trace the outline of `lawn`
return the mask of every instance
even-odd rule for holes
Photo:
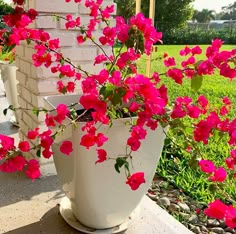
[[[193,171],[189,166],[189,162],[190,156],[179,147],[176,145],[185,146],[186,140],[184,136],[179,135],[175,137],[175,144],[171,141],[167,139],[166,142],[162,157],[158,165],[157,172],[159,174],[194,198],[201,202],[205,205],[217,197],[225,201],[234,203],[233,199],[235,199],[236,189],[236,183],[233,184],[228,181],[222,184],[222,192],[229,195],[224,195],[209,182],[207,176],[201,173],[199,169]],[[182,86],[177,84],[170,78],[163,77],[163,81],[169,89],[170,101],[171,102],[178,96],[190,96],[194,99],[198,95],[203,94],[207,97],[209,101],[215,105],[220,105],[222,97],[227,96],[230,98],[233,103],[233,108],[231,111],[231,117],[236,116],[236,80],[230,81],[229,79],[220,77],[218,73],[212,76],[206,76],[204,77],[202,86],[196,95],[190,88],[190,80],[185,79]],[[219,166],[222,161],[229,156],[228,153],[227,139],[219,135],[217,135],[210,140],[208,145],[199,144],[201,154],[204,155],[205,159],[212,159]],[[161,58],[165,52],[170,56],[175,56],[177,64],[180,64],[182,58],[179,55],[179,51],[185,46],[167,45],[169,46],[159,45],[157,51],[152,54],[152,71],[157,71],[160,73],[164,72],[166,69],[163,65]],[[138,70],[145,73],[146,65],[146,58],[142,57],[139,62]],[[221,49],[232,49],[236,47],[233,45],[226,45]],[[204,55],[199,55],[198,59],[205,59]],[[205,51],[207,44],[200,47]]]

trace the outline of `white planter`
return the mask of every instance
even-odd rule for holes
[[[15,63],[10,64],[7,62],[1,61],[0,64],[1,73],[1,77],[3,82],[7,100],[8,100],[8,104],[11,105],[16,108],[19,107],[17,99],[18,92],[17,91],[17,86],[18,82],[16,79],[16,73],[17,67],[13,64]],[[18,123],[18,119],[17,114],[16,112],[12,112],[11,122]]]
[[[131,169],[133,172],[144,171],[146,183],[141,185],[138,190],[132,191],[129,186],[125,184],[126,178],[122,168],[120,174],[115,171],[114,166],[114,160],[109,160],[100,164],[94,165],[97,158],[96,152],[94,148],[87,149],[79,145],[82,134],[81,127],[84,123],[79,123],[78,129],[67,128],[65,132],[56,141],[52,148],[54,152],[54,158],[56,169],[66,195],[70,200],[72,212],[79,221],[79,222],[88,227],[98,229],[104,229],[111,228],[126,222],[129,216],[139,204],[151,184],[163,146],[165,136],[161,127],[154,131],[149,131],[146,140],[142,142],[141,148],[136,152],[132,153],[133,157]],[[126,144],[129,134],[129,127],[125,122],[132,120],[126,119],[115,120],[112,127],[102,126],[99,128],[99,132],[103,132],[109,139],[105,144],[103,148],[107,151],[109,156],[113,158],[125,153],[126,149]],[[46,98],[46,102],[55,107],[60,103],[64,103],[68,105],[79,101],[79,96],[75,95],[69,96],[51,96]],[[74,150],[71,156],[62,155],[59,150],[60,144],[64,140],[72,140]],[[60,210],[62,214],[68,223],[71,222],[63,214],[63,209]],[[85,230],[78,228],[76,229],[90,233]]]

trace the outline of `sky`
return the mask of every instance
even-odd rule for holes
[[[221,7],[226,6],[235,2],[235,0],[195,0],[194,4],[193,2],[194,9],[196,9],[200,11],[205,8],[205,9],[214,10],[217,12],[220,12],[221,11]]]

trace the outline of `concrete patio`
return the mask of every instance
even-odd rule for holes
[[[42,177],[33,182],[20,173],[10,174],[0,173],[0,233],[19,234],[40,234],[44,233],[49,234],[70,234],[81,233],[72,228],[64,221],[59,212],[59,202],[64,195],[60,188],[54,165],[52,161],[42,161]],[[152,201],[148,197],[144,197],[141,206],[141,216],[139,219],[132,222],[129,228],[125,233],[128,234],[159,234],[163,233],[170,234],[189,234],[193,233],[186,228],[165,211],[158,206]],[[12,125],[9,120],[9,116],[4,116],[2,112],[8,105],[6,98],[4,96],[4,88],[0,79],[0,133],[14,137],[15,141],[19,141],[18,136],[18,128]],[[109,232],[103,232],[107,234]]]

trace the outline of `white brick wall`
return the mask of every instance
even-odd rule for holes
[[[74,64],[79,64],[83,69],[87,70],[91,73],[97,73],[101,70],[102,65],[93,66],[93,59],[101,52],[88,40],[82,45],[77,45],[76,37],[79,33],[78,30],[65,30],[65,20],[60,20],[59,22],[55,21],[51,15],[60,13],[61,17],[71,13],[74,17],[81,16],[81,24],[87,25],[89,22],[89,10],[80,4],[74,3],[74,1],[67,3],[63,0],[26,0],[26,8],[33,8],[37,10],[41,16],[37,18],[36,22],[30,26],[33,27],[46,30],[50,35],[51,38],[59,38],[61,47],[61,52],[67,57],[71,59]],[[43,66],[39,67],[34,67],[32,60],[32,55],[34,52],[32,44],[28,45],[26,42],[22,42],[16,49],[16,64],[18,68],[17,75],[17,79],[19,82],[17,89],[19,94],[18,101],[22,108],[44,107],[44,97],[50,95],[58,94],[56,87],[56,83],[58,79],[58,73],[54,74],[48,69]],[[28,130],[38,127],[45,129],[44,120],[44,114],[40,113],[38,117],[33,114],[32,111],[24,111],[19,113],[19,122],[20,128],[19,135],[21,140],[25,140]],[[97,39],[102,33],[103,24],[99,24],[96,28],[94,35]],[[114,2],[111,0],[105,0],[103,5],[110,5]],[[107,46],[106,50],[110,50]],[[71,79],[65,79],[68,81]]]
[[[65,48],[61,49],[61,51],[65,57],[67,57],[74,61],[92,61],[97,55],[97,48],[95,46],[91,46],[89,47],[81,47],[69,48]]]
[[[78,4],[74,3],[74,1],[71,1],[70,4],[67,3],[63,0],[49,0],[51,1],[45,0],[29,0],[29,8],[33,8],[37,10],[38,12],[51,13],[77,13],[78,11]]]
[[[57,26],[57,21],[52,17],[50,16],[40,15],[36,18],[38,19],[35,21],[35,28],[53,29],[55,29]]]

